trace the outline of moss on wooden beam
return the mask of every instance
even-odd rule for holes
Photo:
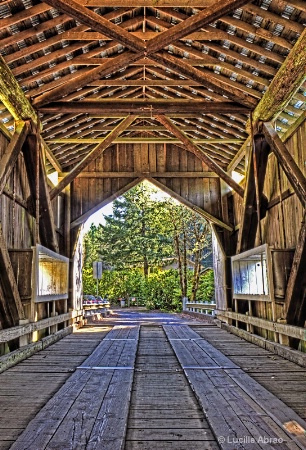
[[[15,120],[24,120],[31,119],[36,125],[38,122],[38,117],[35,111],[32,107],[11,71],[0,54],[0,99],[2,103],[3,103]]]
[[[294,95],[297,90],[302,84],[306,78],[306,29],[305,29],[289,54],[271,83],[268,89],[256,107],[253,114],[253,121],[261,120],[265,122],[270,121],[283,110]]]

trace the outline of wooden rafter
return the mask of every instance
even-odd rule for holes
[[[195,145],[193,143],[178,127],[176,127],[170,119],[164,116],[157,116],[156,119],[165,126],[165,128],[175,135],[179,139],[186,149],[193,153],[202,161],[213,171],[220,176],[221,179],[231,187],[239,194],[237,195],[243,196],[244,192],[243,188],[234,181],[216,162]]]
[[[55,198],[67,185],[71,183],[78,174],[81,173],[84,168],[91,162],[99,156],[124,130],[131,125],[131,123],[135,120],[136,116],[130,115],[120,122],[108,135],[103,142],[99,144],[88,154],[72,169],[70,173],[63,178],[55,188],[54,187],[50,193],[51,199]]]
[[[129,34],[122,36],[116,26],[112,26],[111,37],[116,33],[116,40],[129,48],[132,48],[136,53],[125,52],[124,54],[114,58],[112,66],[108,63],[94,69],[76,78],[73,83],[63,85],[58,87],[35,99],[33,104],[39,106],[61,98],[62,96],[74,91],[90,82],[94,81],[100,77],[110,74],[139,59],[143,56],[151,55],[156,52],[162,49],[174,40],[180,39],[189,33],[196,30],[202,26],[215,20],[219,17],[229,12],[246,3],[249,0],[219,0],[214,7],[210,8],[208,12],[202,11],[195,16],[191,17],[185,21],[186,27],[179,25],[162,33],[164,39],[160,40],[160,36],[155,37],[148,41],[146,45],[139,39],[135,37],[131,38]],[[48,0],[49,4],[54,5],[66,13],[68,8],[71,15],[81,22],[100,32],[106,27],[108,21],[101,23],[100,16],[94,13],[81,5],[75,4],[74,0]],[[175,27],[176,33],[172,34]]]
[[[167,137],[161,138],[163,137],[119,137],[112,142],[115,143],[156,143],[177,144],[182,142],[178,139],[172,139]],[[55,138],[46,141],[50,144],[94,144],[103,142],[104,139],[99,137],[94,137],[92,138],[61,138],[63,139]],[[192,143],[196,144],[212,143],[210,144],[223,143],[225,144],[230,143],[240,144],[244,141],[240,139],[191,139]]]
[[[76,73],[76,76],[73,81],[60,86],[35,98],[32,103],[34,107],[39,107],[52,101],[57,100],[62,97],[76,91],[80,88],[97,79],[104,77],[113,73],[128,65],[132,62],[138,59],[138,54],[128,51],[113,58],[111,66],[108,61],[100,66],[88,71],[86,71],[80,75]]]
[[[269,121],[279,113],[288,103],[296,91],[302,84],[306,76],[306,53],[305,49],[306,45],[306,29],[301,35],[279,70],[273,79],[267,90],[252,113],[252,119],[254,124],[257,120],[264,121]],[[233,170],[237,161],[243,157],[248,145],[250,144],[250,137],[243,147],[237,159],[230,164],[230,169]],[[246,127],[250,131],[251,126],[249,122]]]
[[[50,149],[44,140],[42,138],[42,144],[49,162],[50,162],[53,167],[57,172],[61,172],[62,171],[62,167],[60,163],[56,157]]]
[[[147,43],[147,54],[150,55],[160,50],[173,42],[178,40],[208,24],[214,22],[219,18],[246,4],[250,0],[218,0],[210,8],[205,8],[197,14],[194,15],[168,30],[160,34]]]

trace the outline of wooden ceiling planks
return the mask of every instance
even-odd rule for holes
[[[223,167],[231,166],[231,161],[242,163],[238,145],[228,142],[228,138],[247,138],[244,128],[250,111],[255,109],[267,91],[289,52],[291,52],[304,28],[306,16],[303,2],[296,0],[285,2],[281,0],[232,1],[206,2],[191,0],[184,2],[169,0],[160,0],[157,5],[148,0],[133,2],[122,0],[110,3],[97,0],[50,0],[25,7],[22,0],[1,2],[4,16],[0,30],[3,45],[2,54],[29,100],[41,118],[44,136],[62,136],[96,138],[103,138],[104,134],[93,132],[92,126],[105,123],[108,114],[111,128],[125,113],[118,114],[116,99],[129,99],[132,106],[134,100],[163,101],[170,106],[174,99],[184,99],[192,105],[213,103],[221,108],[210,112],[195,110],[191,113],[181,105],[171,117],[175,121],[180,120],[180,126],[188,125],[185,121],[191,120],[190,139],[220,139],[220,143],[203,144],[206,152]],[[285,133],[303,110],[304,90],[296,91],[302,81],[300,77],[290,89],[291,93],[276,109],[278,131]],[[92,146],[60,145],[50,143],[49,154],[54,168],[58,167],[55,157],[60,157],[58,164],[72,167],[92,150]],[[135,138],[145,132],[153,138],[168,136],[167,131],[146,129],[151,120],[143,122],[143,129],[125,130],[121,138]],[[100,109],[92,114],[85,110],[87,101],[111,100],[112,111]],[[222,103],[231,101],[244,105],[245,109],[222,110]],[[48,112],[57,100],[67,104],[67,110]],[[0,116],[8,125],[12,122],[5,109],[0,107]],[[152,108],[141,119],[154,119]],[[67,112],[69,108],[77,108],[72,112]],[[164,111],[156,110],[156,115]]]

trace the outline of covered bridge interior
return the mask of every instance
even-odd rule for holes
[[[281,351],[305,350],[306,290],[306,229],[305,214],[306,192],[305,106],[306,40],[306,6],[303,0],[134,0],[46,0],[0,0],[0,349],[7,365],[49,341],[69,333],[77,323],[82,323],[81,284],[82,247],[79,238],[82,225],[90,215],[142,180],[147,179],[209,220],[213,230],[213,239],[217,318],[226,327],[247,339],[273,346]]]

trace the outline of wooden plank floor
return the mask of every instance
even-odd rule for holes
[[[299,366],[228,333],[211,324],[205,324],[169,315],[123,312],[99,325],[85,328],[40,352],[0,375],[0,450],[94,450],[206,450],[220,448],[226,450],[306,449],[305,429],[306,393],[306,369]],[[259,438],[281,439],[276,442],[258,442]]]
[[[103,448],[103,450],[120,450],[124,441],[129,403],[138,339],[139,326],[114,327],[99,344],[92,353],[76,370],[49,402],[45,405],[11,447],[12,450],[31,450],[58,449],[73,450],[79,448],[91,450]]]
[[[219,448],[214,436],[184,375],[164,332],[160,326],[142,326],[137,356],[126,438],[125,450],[211,450]]]
[[[195,331],[223,353],[259,383],[275,395],[300,415],[306,421],[306,368],[296,364],[244,340],[243,339],[217,327],[209,330],[204,326],[193,326]]]
[[[20,434],[41,409],[54,395],[71,375],[75,368],[83,362],[94,350],[111,328],[110,326],[81,330],[68,336],[44,350],[32,356],[26,360],[0,374],[0,449],[5,450],[10,448]]]
[[[165,326],[166,333],[186,375],[195,392],[212,428],[219,439],[219,444],[223,450],[232,450],[234,444],[236,448],[244,448],[244,442],[240,442],[239,439],[249,441],[252,445],[252,450],[267,448],[267,442],[271,448],[284,449],[291,449],[306,448],[306,423],[290,408],[251,377],[223,353],[217,349],[188,326],[177,327]],[[212,334],[213,330],[209,330],[208,335]]]

